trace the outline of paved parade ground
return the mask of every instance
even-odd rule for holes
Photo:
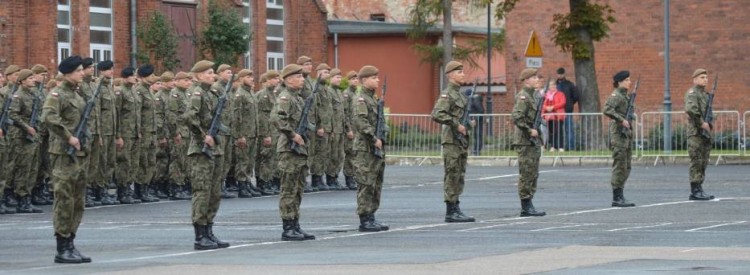
[[[233,246],[225,250],[193,251],[193,229],[190,223],[190,201],[163,201],[159,203],[86,209],[76,242],[78,249],[94,259],[92,264],[54,265],[55,243],[52,227],[50,206],[43,207],[45,214],[0,215],[0,274],[80,274],[97,273],[120,274],[508,274],[525,273],[578,274],[585,273],[632,274],[653,273],[750,274],[750,180],[747,166],[722,165],[708,167],[705,190],[718,198],[707,202],[689,201],[688,168],[682,164],[655,167],[635,166],[624,192],[638,207],[624,209],[610,208],[609,167],[542,167],[534,205],[548,215],[540,218],[518,218],[520,207],[516,191],[517,167],[469,167],[461,207],[464,213],[477,217],[477,223],[449,224],[443,222],[445,206],[442,200],[442,167],[388,166],[378,219],[392,226],[389,232],[359,233],[354,191],[336,191],[305,194],[302,203],[301,228],[318,236],[316,241],[280,242],[281,222],[278,211],[278,196],[223,200],[215,225],[215,233]]]

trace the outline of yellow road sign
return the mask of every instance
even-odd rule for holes
[[[526,49],[525,56],[528,57],[542,57],[543,55],[540,42],[537,35],[535,31],[532,30],[528,42]]]

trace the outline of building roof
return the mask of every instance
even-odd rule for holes
[[[409,26],[409,24],[374,21],[337,20],[328,20],[327,22],[329,33],[333,33],[351,35],[377,35],[400,34],[405,34]],[[479,35],[486,35],[487,31],[487,27],[483,27],[460,25],[454,25],[453,27],[454,33],[459,33]],[[428,29],[428,34],[438,34],[442,33],[442,26],[436,26]],[[497,33],[502,30],[499,28],[491,28],[492,33]]]

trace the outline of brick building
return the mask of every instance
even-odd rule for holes
[[[720,83],[714,105],[716,110],[737,110],[741,112],[750,110],[750,99],[747,95],[750,79],[746,76],[750,68],[750,58],[747,53],[747,47],[750,43],[750,7],[742,1],[707,1],[686,0],[682,1],[670,1],[670,65],[672,110],[681,111],[684,105],[684,92],[692,86],[691,75],[696,68],[703,67],[710,71],[709,78],[713,78],[716,72],[720,72]],[[620,70],[629,69],[634,77],[640,76],[641,82],[638,99],[638,113],[645,111],[661,111],[664,95],[664,1],[607,0],[602,2],[611,5],[617,22],[611,25],[610,37],[595,44],[596,49],[595,56],[598,85],[602,105],[612,90],[612,75]],[[508,83],[514,83],[524,65],[524,53],[529,34],[534,29],[539,35],[544,53],[544,74],[554,73],[555,68],[562,66],[568,69],[569,78],[574,81],[571,56],[560,51],[551,40],[550,26],[553,14],[570,10],[567,1],[525,0],[519,3],[506,19],[507,42],[505,55]],[[495,111],[504,112],[511,110],[512,102],[506,102]]]

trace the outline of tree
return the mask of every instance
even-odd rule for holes
[[[146,23],[138,26],[137,33],[139,43],[136,57],[140,63],[151,63],[158,70],[173,70],[180,61],[177,57],[178,39],[176,32],[171,24],[164,14],[157,10],[148,14]]]
[[[240,16],[236,10],[222,5],[213,0],[209,2],[208,17],[208,21],[202,32],[200,42],[200,46],[203,58],[212,59],[218,64],[227,64],[236,66],[238,62],[238,56],[248,51],[251,38],[251,34],[248,29],[247,25],[243,24]]]

